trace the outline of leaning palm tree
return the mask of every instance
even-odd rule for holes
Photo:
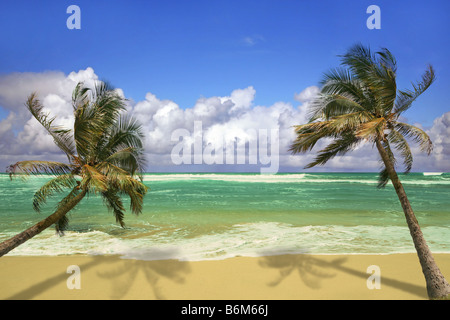
[[[425,278],[429,297],[434,298],[445,297],[450,294],[450,287],[438,267],[426,242],[402,184],[396,172],[396,155],[402,158],[406,174],[412,169],[413,157],[407,140],[417,142],[422,150],[430,154],[432,150],[432,143],[429,137],[422,129],[400,121],[400,117],[425,90],[433,83],[435,76],[433,68],[429,66],[419,82],[413,85],[413,90],[398,90],[396,83],[396,60],[389,50],[384,48],[374,54],[369,49],[357,43],[342,58],[341,66],[325,74],[321,84],[321,91],[311,105],[308,124],[295,126],[296,138],[289,149],[295,154],[310,151],[320,139],[325,139],[329,142],[326,147],[320,150],[314,160],[305,167],[309,168],[324,164],[335,156],[344,154],[363,142],[368,142],[375,145],[381,157],[382,166],[378,183],[379,187],[384,187],[390,180],[400,200]]]
[[[26,105],[30,112],[52,137],[55,143],[67,157],[69,163],[63,163],[52,161],[20,161],[8,167],[10,177],[18,176],[25,177],[35,174],[48,174],[51,178],[34,194],[33,203],[34,209],[39,212],[41,207],[51,195],[67,191],[58,204],[54,213],[26,230],[0,244],[0,257],[54,224],[56,231],[62,234],[68,223],[67,213],[72,209],[88,194],[97,194],[101,196],[109,210],[113,212],[117,222],[124,227],[124,207],[121,196],[126,195],[130,197],[131,211],[136,214],[142,212],[143,198],[148,189],[142,182],[142,171],[144,163],[141,125],[136,120],[124,114],[126,100],[119,96],[116,91],[103,82],[97,82],[92,89],[79,82],[72,93],[72,102],[75,120],[73,130],[65,129],[54,124],[55,118],[51,118],[43,112],[43,106],[34,93],[29,96]]]

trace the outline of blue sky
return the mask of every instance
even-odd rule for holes
[[[181,109],[192,108],[200,97],[227,96],[234,90],[252,87],[256,90],[251,105],[270,106],[280,101],[296,105],[294,95],[308,87],[317,85],[323,73],[339,64],[338,54],[343,54],[353,43],[360,42],[373,48],[388,47],[398,60],[398,82],[400,88],[410,88],[410,82],[419,79],[427,64],[433,64],[438,79],[409,112],[405,115],[411,123],[419,122],[425,127],[431,127],[434,120],[449,111],[448,92],[450,85],[450,45],[447,37],[450,32],[450,0],[411,1],[309,1],[303,0],[215,1],[172,1],[113,1],[109,0],[33,1],[1,1],[0,8],[0,77],[16,73],[39,73],[57,71],[67,74],[91,67],[99,77],[122,89],[126,97],[136,102],[144,100],[147,93],[151,91],[158,99],[174,101]],[[381,30],[370,30],[366,27],[367,7],[373,3],[381,8]],[[66,27],[67,7],[74,4],[81,8],[81,30],[70,30]],[[0,96],[0,121],[7,118],[12,109],[3,106]]]

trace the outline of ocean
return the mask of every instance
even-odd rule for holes
[[[377,173],[291,173],[271,175],[262,175],[258,173],[181,173],[161,174],[144,174],[144,182],[150,189],[145,197],[143,213],[137,216],[128,211],[125,215],[126,228],[121,228],[98,196],[92,195],[82,201],[70,214],[70,226],[63,237],[56,235],[54,228],[50,228],[12,251],[8,255],[28,256],[85,254],[94,255],[117,254],[124,258],[148,260],[168,259],[195,260],[223,259],[238,256],[255,256],[302,253],[321,254],[382,254],[415,252],[401,207],[392,185],[388,185],[383,189],[377,189]],[[400,176],[429,246],[434,253],[450,253],[450,173],[411,173]],[[48,200],[41,213],[36,213],[32,208],[33,193],[50,177],[36,176],[24,181],[20,179],[10,180],[8,175],[0,173],[0,241],[6,240],[51,214],[62,194],[57,194]],[[124,198],[127,209],[130,201]]]

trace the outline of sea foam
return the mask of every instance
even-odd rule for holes
[[[245,183],[354,183],[376,185],[379,183],[376,175],[362,178],[362,176],[356,175],[354,177],[347,175],[339,176],[339,174],[330,175],[310,174],[303,173],[295,174],[221,174],[217,173],[207,174],[202,173],[194,174],[183,173],[185,174],[144,174],[144,181],[149,182],[191,181],[205,181],[209,180],[214,181],[240,182]],[[400,178],[403,184],[427,185],[438,184],[450,185],[450,180],[443,177],[439,179],[432,179],[422,178],[428,176],[431,178],[435,176],[442,176],[444,173],[433,173],[427,172],[420,176],[409,176]]]
[[[156,234],[139,238],[118,238],[101,231],[77,232],[67,232],[64,237],[56,236],[52,230],[47,230],[12,251],[8,255],[23,255],[28,256],[43,255],[52,256],[78,254],[97,255],[120,255],[123,259],[151,260],[174,259],[188,261],[211,260],[218,260],[240,256],[254,257],[277,254],[295,254],[299,253],[322,254],[377,254],[408,253],[415,252],[413,244],[407,227],[395,226],[372,226],[368,225],[354,226],[326,225],[294,226],[290,224],[276,222],[239,223],[221,232],[213,232],[192,237],[187,237],[182,234],[175,233],[169,237],[162,237]],[[450,253],[450,226],[434,227],[422,227],[422,229],[433,253]]]

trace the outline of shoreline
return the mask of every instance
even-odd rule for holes
[[[91,256],[87,255],[41,256],[5,256],[0,259],[0,300],[17,300],[100,300],[133,299],[156,300],[160,299],[175,300],[372,300],[417,300],[428,299],[424,279],[416,253],[398,253],[391,254],[289,254],[254,257],[237,257],[218,260],[186,261],[182,260],[153,260],[149,261],[126,259],[116,255]],[[450,254],[434,253],[435,260],[446,278],[450,280]],[[375,277],[379,270],[380,289],[372,288],[378,283]],[[77,284],[81,285],[79,289],[75,288],[69,289]]]

